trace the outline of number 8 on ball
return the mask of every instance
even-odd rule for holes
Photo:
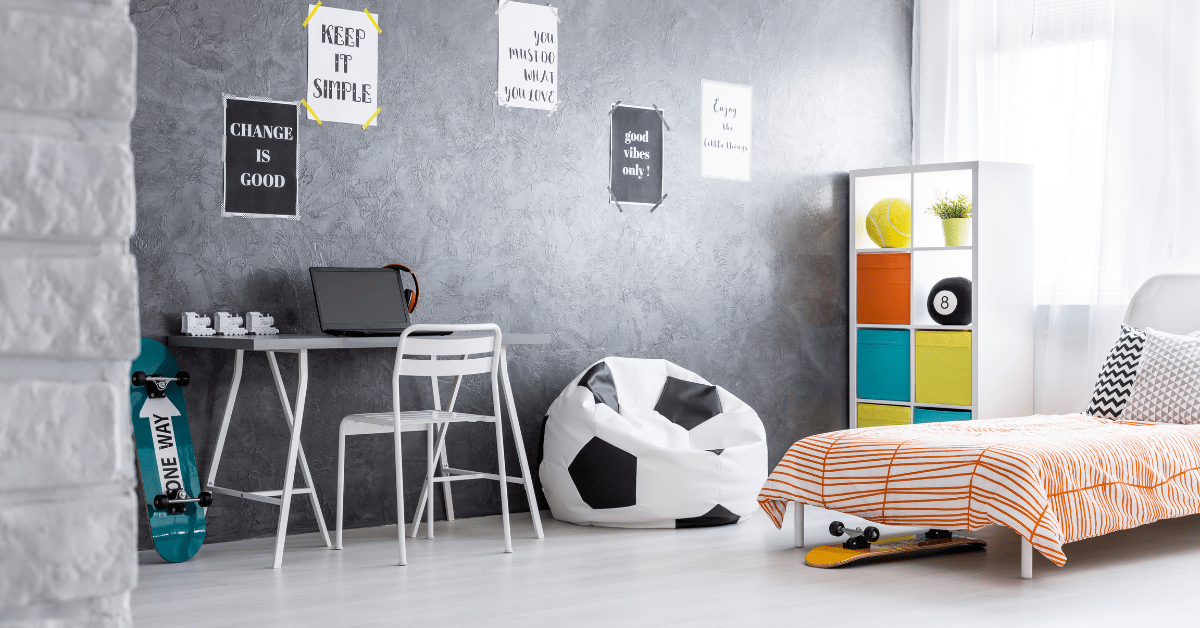
[[[971,295],[972,287],[971,281],[962,277],[953,277],[940,280],[933,287],[929,294],[927,301],[927,309],[930,316],[938,325],[969,325],[972,320],[972,299]]]

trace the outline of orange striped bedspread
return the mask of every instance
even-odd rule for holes
[[[771,475],[757,498],[762,508],[780,528],[788,500],[852,514],[883,524],[973,531],[993,523],[1012,528],[1058,566],[1066,563],[1063,544],[1155,521],[1200,512],[1200,426],[1120,422],[1076,414],[864,428],[817,435],[795,442]]]

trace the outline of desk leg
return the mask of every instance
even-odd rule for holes
[[[277,535],[273,567],[277,569],[281,567],[289,514],[294,487],[294,478],[298,459],[300,455],[300,442],[308,380],[308,367],[307,350],[299,350],[298,355],[299,378],[295,412],[286,405],[286,395],[282,395],[284,400],[285,415],[288,415],[291,432],[285,474],[285,481],[281,496],[281,507]],[[323,518],[318,508],[316,513],[328,546],[328,536],[323,524]],[[272,352],[268,352],[274,372],[278,371]],[[282,385],[281,379],[277,379],[277,385]]]
[[[437,454],[440,460],[440,464],[443,476],[448,476],[449,463],[445,445],[446,432],[450,424],[446,423],[443,427]],[[452,494],[452,482],[444,482],[442,485],[447,521],[455,521],[455,516]],[[463,377],[460,375],[455,377],[453,388],[447,411],[453,413]],[[461,355],[460,359],[466,360],[467,355]]]
[[[327,547],[332,547],[328,534],[312,477],[302,445],[300,445],[298,451],[298,458],[301,470],[306,482],[306,487],[312,490],[309,494],[312,507]],[[294,419],[291,407],[274,352],[267,351],[267,355],[277,389],[289,428],[293,427]],[[302,383],[307,381],[307,353],[302,350],[300,358],[303,370],[300,375]],[[297,399],[296,417],[302,414],[304,401],[301,397]]]
[[[435,429],[442,440],[449,424],[444,424],[438,429],[431,423],[426,426],[428,446],[427,474],[420,494],[413,521],[412,537],[416,538],[427,501],[430,509],[427,530],[429,539],[433,539],[434,516],[433,512],[434,472],[436,461],[435,455],[440,456],[441,448],[432,448],[435,437]],[[441,399],[439,385],[436,376],[430,378],[434,409],[438,412],[442,411]],[[448,508],[448,516],[452,511],[449,483],[443,483],[443,495]],[[452,521],[452,515],[447,519]],[[430,358],[436,359],[437,355]]]
[[[429,507],[432,508],[432,498],[430,494],[432,483],[426,478],[419,497],[414,516],[411,537],[416,538],[419,530],[419,526],[428,500]],[[445,456],[445,440],[450,423],[443,423],[437,430],[436,435],[435,458],[440,459],[443,470],[448,467]],[[453,521],[453,510],[451,498],[447,497],[446,501],[447,507],[447,521]],[[442,487],[446,496],[452,482],[443,482]],[[444,471],[443,475],[450,475]],[[429,429],[433,428],[432,424]]]
[[[502,345],[500,365],[502,380],[510,423],[512,427],[515,444],[524,483],[525,490],[536,534],[539,539],[544,537],[541,520],[526,453],[521,429],[510,382],[507,363],[507,348]],[[507,481],[501,481],[502,490],[507,490]]]
[[[427,539],[434,540],[434,508],[433,504],[434,498],[434,481],[436,460],[434,444],[436,427],[431,423],[426,426],[427,454],[427,469],[426,484],[428,499],[427,528]]]
[[[448,476],[449,463],[445,445],[446,434],[450,424],[445,422],[439,429],[437,437],[436,455],[442,470],[442,476]],[[416,507],[411,535],[413,539],[417,537],[420,522],[424,514],[430,484],[427,480],[423,485]],[[454,521],[455,517],[451,487],[453,482],[443,482],[442,487],[447,521]],[[446,411],[453,413],[462,380],[462,375],[455,377],[452,394]],[[435,410],[442,411],[439,387],[436,378],[431,378]],[[466,354],[459,359],[466,359]]]
[[[206,487],[210,488],[214,485],[227,433],[240,384],[243,368],[244,350],[236,350],[232,380],[223,415],[216,447],[206,483]]]

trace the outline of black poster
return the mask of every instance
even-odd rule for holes
[[[610,165],[610,200],[619,204],[641,204],[657,206],[663,198],[662,167],[663,163],[663,120],[658,109],[618,105],[611,110]]]
[[[298,107],[296,103],[243,99],[225,96],[224,165],[225,192],[223,214],[228,215],[298,218],[297,191],[297,147]]]

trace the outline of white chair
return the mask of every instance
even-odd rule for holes
[[[339,427],[336,532],[335,550],[342,548],[343,505],[345,470],[345,439],[347,435],[394,433],[400,558],[399,565],[406,565],[401,433],[424,430],[427,435],[427,472],[422,497],[433,495],[432,484],[477,479],[490,479],[502,482],[500,492],[505,552],[512,553],[498,378],[502,345],[501,330],[494,324],[468,325],[433,325],[421,324],[408,327],[399,339],[392,377],[393,412],[355,414],[344,417]],[[444,455],[444,440],[448,424],[457,422],[490,422],[495,424],[499,470],[497,474],[443,468],[443,475],[435,476],[436,464]],[[462,376],[489,373],[492,393],[492,414],[479,415],[454,412],[453,407]],[[434,410],[401,411],[400,376],[431,377],[434,394]],[[438,376],[456,376],[454,391],[449,410],[443,411],[437,385]],[[434,510],[430,502],[428,510],[428,538],[433,538]],[[418,332],[453,332],[447,336],[411,335]],[[414,523],[414,534],[422,512],[419,507]],[[449,484],[446,484],[446,502],[450,504]],[[488,357],[468,357],[491,353]],[[445,355],[456,359],[440,360]]]

